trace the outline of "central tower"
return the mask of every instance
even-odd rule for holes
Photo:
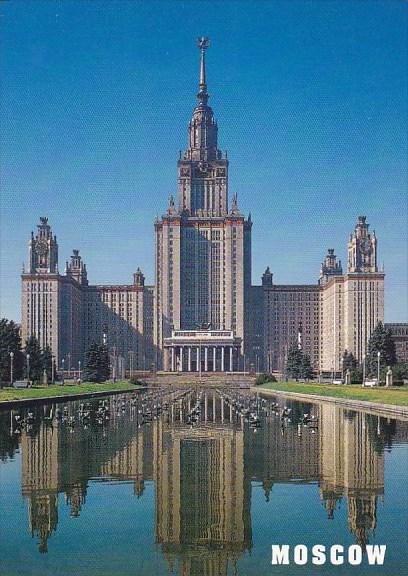
[[[228,209],[228,160],[218,148],[218,129],[212,109],[208,104],[208,97],[206,79],[205,52],[209,45],[208,38],[198,38],[198,44],[201,53],[199,91],[197,95],[198,103],[193,112],[192,118],[188,127],[188,148],[178,162],[178,186],[179,208],[181,213],[190,216],[226,216]]]
[[[208,104],[206,73],[206,51],[209,45],[208,39],[201,36],[198,40],[200,60],[198,99],[188,126],[188,147],[178,160],[178,206],[171,195],[166,214],[155,221],[156,241],[156,270],[155,335],[157,351],[157,364],[160,369],[184,371],[195,370],[213,371],[238,369],[245,345],[245,312],[250,291],[251,275],[251,221],[239,212],[236,194],[229,205],[228,194],[228,158],[218,149],[218,128],[212,108]]]

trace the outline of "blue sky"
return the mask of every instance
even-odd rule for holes
[[[209,35],[212,43],[207,55],[207,78],[212,106],[218,119],[220,148],[228,150],[230,162],[230,195],[237,191],[241,210],[253,213],[253,281],[257,284],[265,266],[270,265],[276,283],[316,283],[320,264],[328,247],[333,247],[345,264],[348,238],[358,215],[364,214],[379,237],[379,258],[386,270],[386,321],[408,321],[407,248],[408,3],[401,0],[306,0],[210,2],[153,1],[11,0],[0,3],[2,104],[1,109],[1,297],[1,314],[20,321],[20,273],[22,261],[27,261],[27,242],[41,215],[47,215],[58,238],[60,269],[74,248],[79,248],[86,262],[91,283],[131,283],[133,271],[140,265],[150,284],[154,279],[154,217],[165,210],[169,194],[176,192],[176,161],[187,140],[187,125],[196,100],[199,55],[195,44],[197,35]]]

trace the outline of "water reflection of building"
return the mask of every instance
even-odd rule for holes
[[[47,541],[52,532],[56,530],[58,519],[59,464],[60,442],[59,430],[41,425],[36,435],[23,434],[21,443],[22,459],[22,493],[28,500],[29,527],[32,535],[38,535],[40,552],[47,552]]]
[[[58,494],[63,492],[72,517],[79,516],[82,507],[85,503],[88,480],[94,477],[110,477],[129,480],[133,479],[135,484],[135,494],[140,495],[143,491],[143,479],[151,476],[151,444],[150,435],[143,429],[138,430],[134,412],[119,418],[111,405],[112,418],[108,424],[102,427],[90,426],[86,428],[79,426],[73,429],[63,425],[43,421],[35,430],[21,433],[22,466],[22,494],[28,501],[29,524],[31,533],[39,538],[39,550],[46,553],[48,539],[57,526],[58,518]],[[79,403],[71,404],[72,413],[78,409]]]
[[[192,403],[187,399],[172,406],[168,414],[140,428],[136,412],[131,409],[120,415],[113,408],[111,420],[104,426],[78,427],[72,433],[68,427],[43,422],[30,432],[23,432],[21,438],[22,464],[22,491],[28,502],[30,531],[39,539],[39,551],[47,552],[47,540],[56,529],[58,520],[58,494],[63,492],[72,516],[78,516],[85,502],[88,479],[103,477],[133,482],[135,495],[142,496],[146,480],[155,480],[155,538],[172,570],[180,575],[225,575],[252,546],[251,515],[251,482],[261,483],[268,501],[274,484],[291,483],[314,483],[319,485],[320,495],[330,519],[334,516],[338,502],[346,497],[349,527],[358,543],[365,544],[377,522],[377,503],[384,490],[384,452],[397,438],[404,442],[408,437],[408,426],[404,423],[346,410],[332,404],[312,405],[293,404],[293,422],[282,426],[281,419],[271,412],[262,420],[262,427],[255,432],[216,394],[210,392],[202,396],[202,421],[192,428],[185,420]],[[316,431],[296,425],[297,417],[310,409],[319,417],[319,427]]]
[[[333,404],[321,404],[320,409],[320,464],[321,470],[320,489],[321,497],[328,512],[329,518],[333,518],[337,502],[344,496],[348,499],[348,519],[349,529],[354,533],[357,543],[363,545],[368,542],[369,532],[375,529],[377,521],[377,498],[384,493],[384,458],[383,453],[378,451],[372,437],[370,423],[373,417],[364,413],[345,410]]]
[[[265,493],[265,497],[268,502],[274,484],[279,483],[296,482],[300,483],[317,482],[319,477],[319,467],[318,454],[319,446],[317,434],[304,433],[299,434],[297,426],[282,426],[281,419],[272,413],[266,417],[262,428],[255,433],[248,431],[245,438],[246,458],[249,472],[253,480],[261,482]]]
[[[154,429],[154,477],[156,489],[156,537],[172,571],[178,564],[177,573],[184,576],[189,575],[221,576],[228,573],[229,567],[234,566],[241,555],[252,547],[250,508],[250,480],[245,474],[244,451],[244,428],[234,422],[233,414],[220,397],[205,395],[203,401],[204,423],[193,429],[180,418],[169,422],[159,421]]]

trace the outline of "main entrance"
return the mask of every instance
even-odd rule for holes
[[[173,372],[232,372],[239,371],[241,342],[241,338],[235,337],[233,331],[223,330],[193,331],[181,330],[174,330],[170,338],[165,338],[164,343],[165,370]]]

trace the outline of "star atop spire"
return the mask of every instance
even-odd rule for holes
[[[208,97],[206,79],[205,54],[206,49],[210,46],[209,38],[205,37],[199,37],[197,40],[197,44],[201,52],[200,67],[199,92],[197,96],[200,102],[207,105]]]

